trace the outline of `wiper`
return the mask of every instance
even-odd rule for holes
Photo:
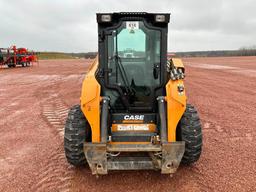
[[[117,31],[113,31],[113,33],[111,34],[115,35],[115,54],[114,56],[115,60],[115,64],[119,70],[121,75],[121,77],[124,83],[126,92],[130,95],[130,94],[134,94],[134,92],[129,84],[129,82],[127,76],[127,75],[123,66],[122,63],[120,56],[118,54],[118,35]],[[116,79],[118,78],[118,74],[116,70]]]
[[[121,77],[124,83],[125,87],[127,93],[132,93],[134,92],[129,84],[129,81],[127,75],[123,66],[122,63],[120,56],[116,55],[114,56],[115,60],[115,63],[119,70],[121,75]],[[117,73],[116,75],[118,75]]]

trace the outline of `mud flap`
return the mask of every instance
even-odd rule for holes
[[[163,143],[162,146],[162,154],[161,173],[164,174],[172,174],[176,172],[177,168],[178,168],[182,158],[185,151],[185,142],[183,141],[176,141],[178,142],[167,143]]]
[[[103,175],[108,173],[107,164],[106,145],[106,143],[84,143],[84,151],[86,159],[89,165],[93,175]]]

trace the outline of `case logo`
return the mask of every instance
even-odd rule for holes
[[[124,120],[142,120],[143,122],[144,118],[144,115],[125,115],[124,118]]]

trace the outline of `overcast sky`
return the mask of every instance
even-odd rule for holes
[[[237,49],[243,46],[251,46],[256,44],[256,4],[255,0],[89,0],[0,0],[0,47],[8,47],[14,43],[19,47],[25,47],[39,51],[54,51],[77,52],[97,51],[97,35],[96,12],[103,12],[138,11],[154,12],[164,12],[171,13],[171,21],[169,25],[169,38],[168,45],[169,51],[219,50],[228,49]]]

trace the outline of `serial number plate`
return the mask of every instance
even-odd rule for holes
[[[117,128],[118,131],[147,131],[149,130],[149,126],[147,125],[118,125]]]

